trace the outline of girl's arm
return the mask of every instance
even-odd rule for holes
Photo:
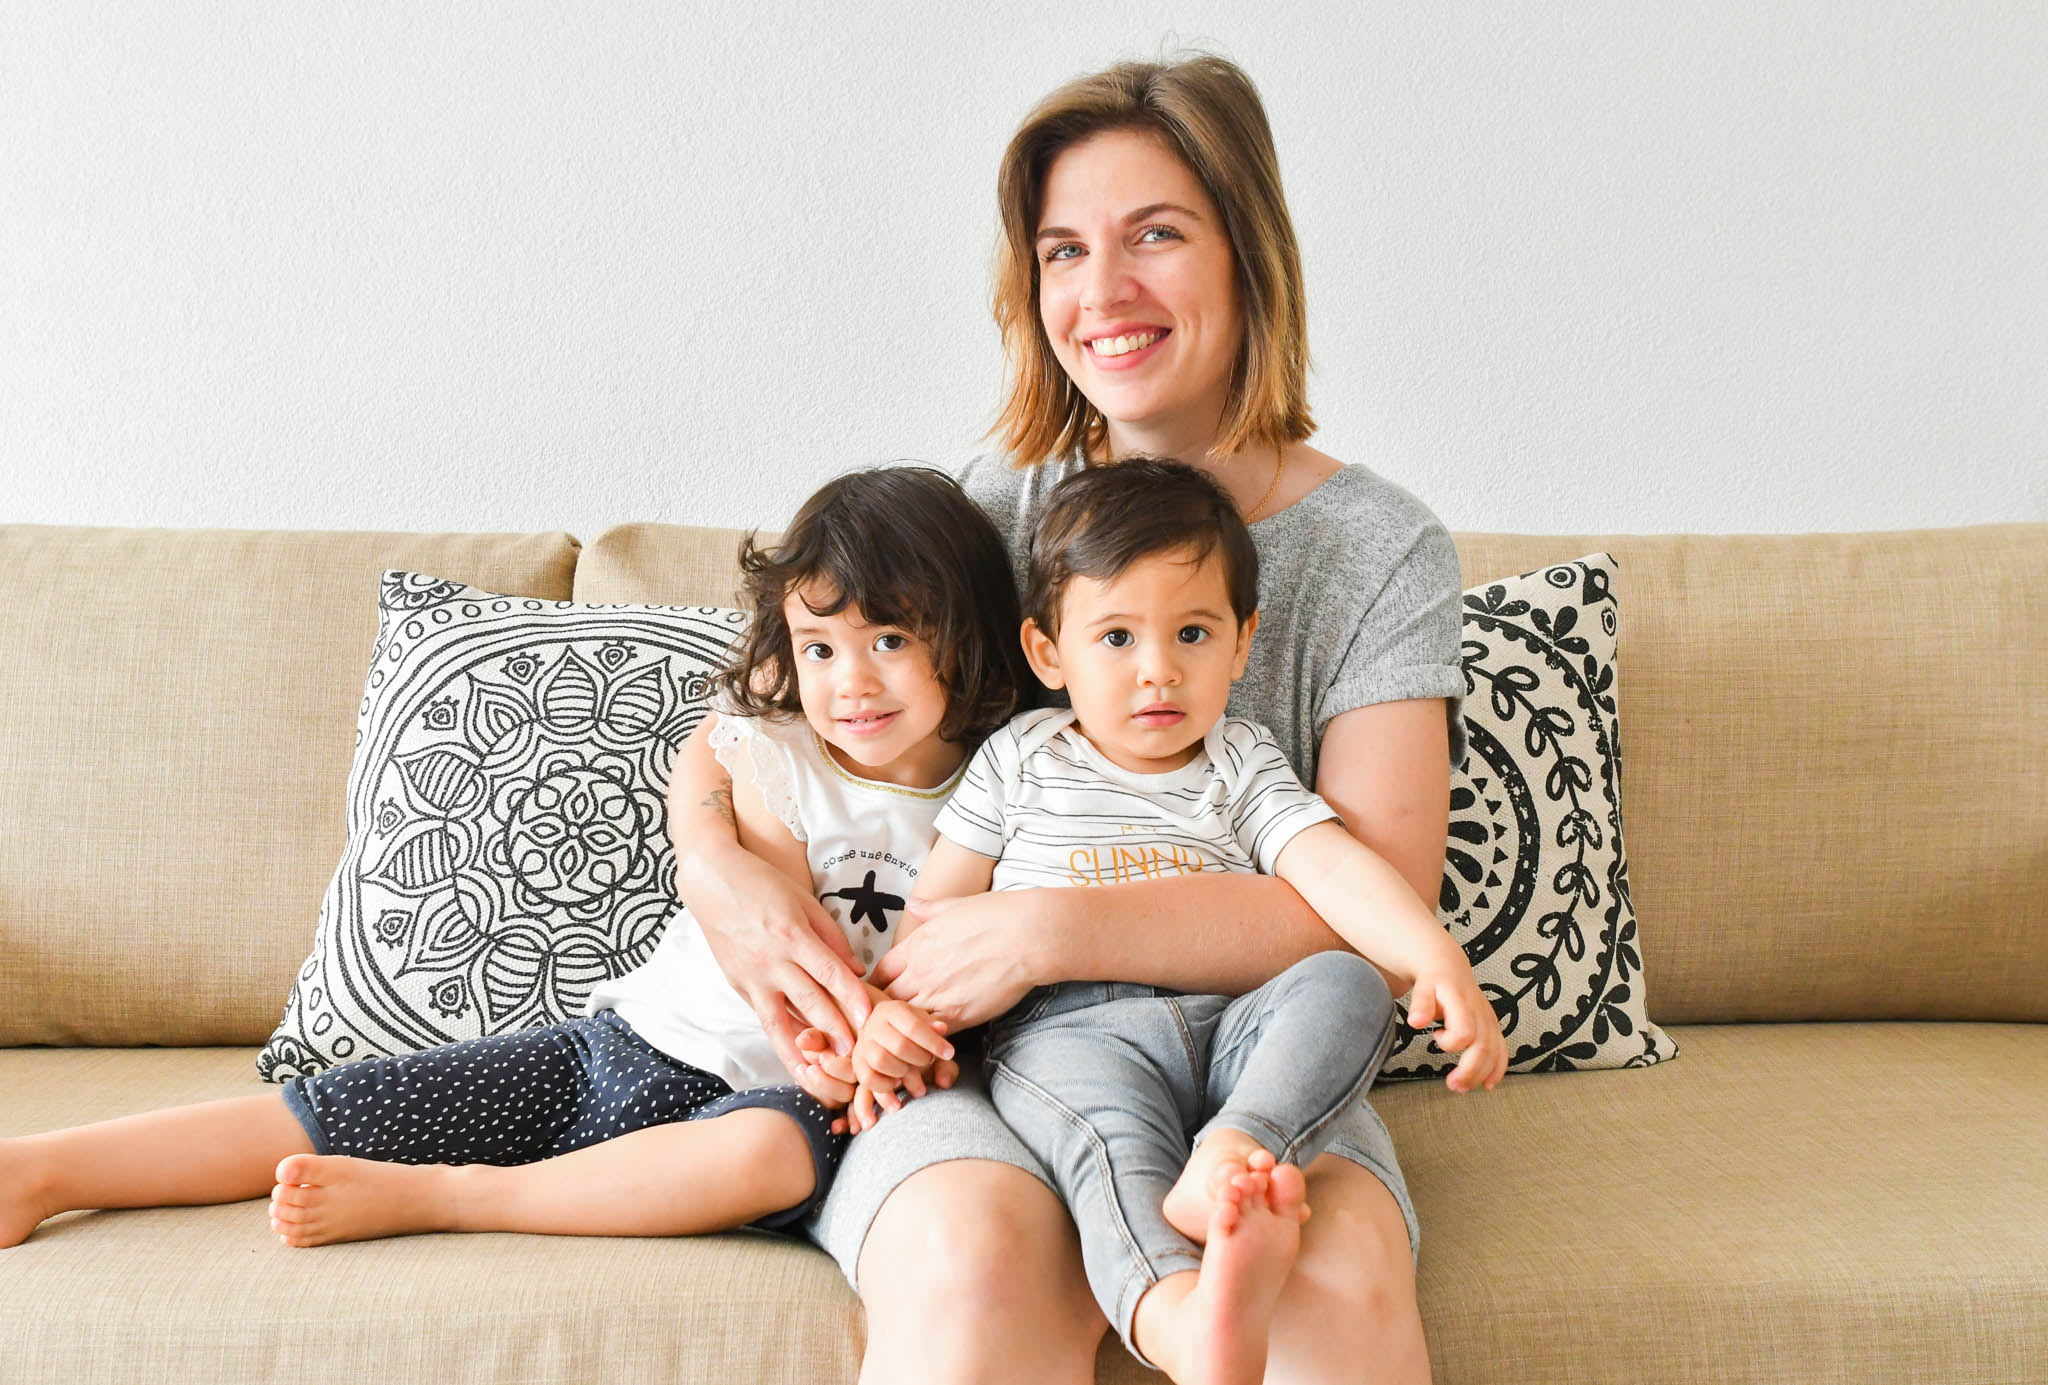
[[[766,820],[796,847],[798,869],[779,868],[751,850],[736,809],[734,784],[709,747],[709,735],[716,722],[715,713],[705,719],[675,752],[668,799],[669,822],[677,853],[676,885],[728,980],[749,1000],[783,1064],[794,1073],[802,1061],[793,1041],[806,1022],[829,1035],[837,1052],[849,1053],[870,1002],[845,937],[813,895],[803,849],[770,813]]]
[[[896,944],[875,968],[876,983],[947,1021],[953,1033],[1004,1012],[1034,985],[1077,979],[1122,979],[1205,993],[1243,994],[1312,953],[1346,947],[1290,885],[1276,878],[1251,875],[1203,875],[1094,888],[1017,891],[910,905],[922,928]],[[1439,890],[1449,798],[1448,736],[1442,699],[1417,699],[1354,709],[1334,718],[1324,732],[1317,789],[1343,817],[1352,834],[1382,856],[1422,899],[1434,901]],[[1396,996],[1407,991],[1405,980],[1384,971]]]

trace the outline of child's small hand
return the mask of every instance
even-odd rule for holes
[[[954,1047],[945,1037],[945,1024],[930,1019],[916,1007],[902,1001],[886,1000],[875,1005],[851,1056],[854,1076],[873,1101],[886,1110],[900,1110],[899,1085],[913,1097],[925,1095],[928,1072],[939,1086],[950,1086],[958,1065],[942,1073],[937,1066],[954,1058]]]
[[[1481,1086],[1491,1091],[1507,1070],[1507,1048],[1494,1012],[1479,988],[1461,954],[1454,965],[1428,968],[1419,974],[1409,997],[1407,1025],[1422,1030],[1441,1019],[1442,1027],[1431,1040],[1442,1051],[1462,1054],[1459,1062],[1446,1078],[1446,1087],[1462,1093]]]
[[[834,1052],[830,1035],[821,1029],[809,1028],[796,1034],[795,1043],[800,1062],[791,1073],[800,1087],[824,1106],[835,1109],[846,1105],[854,1095],[856,1080],[850,1056]]]

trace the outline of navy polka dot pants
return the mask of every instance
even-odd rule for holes
[[[721,1078],[668,1056],[648,1043],[612,1011],[555,1025],[468,1040],[396,1057],[365,1059],[285,1083],[282,1095],[318,1152],[409,1164],[524,1165],[649,1127],[758,1107],[782,1111],[801,1128],[811,1148],[817,1184],[805,1203],[760,1219],[754,1225],[779,1229],[809,1215],[829,1189],[847,1138],[829,1133],[833,1113],[795,1086],[734,1090]]]

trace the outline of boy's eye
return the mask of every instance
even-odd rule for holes
[[[1200,643],[1209,638],[1210,632],[1204,627],[1197,625],[1189,625],[1181,628],[1178,633],[1178,637],[1181,643],[1191,645]]]
[[[821,642],[807,642],[800,651],[801,657],[814,662],[826,660],[832,656],[832,651],[830,646]]]
[[[1101,637],[1101,641],[1110,647],[1119,649],[1127,647],[1133,642],[1134,638],[1130,631],[1120,628],[1116,628],[1105,632]]]

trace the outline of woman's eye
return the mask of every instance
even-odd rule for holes
[[[1140,243],[1158,243],[1153,240],[1154,232],[1163,240],[1177,240],[1182,239],[1181,234],[1173,227],[1162,225],[1154,225],[1143,228],[1138,237]]]
[[[1081,252],[1081,247],[1074,243],[1069,242],[1055,245],[1048,249],[1043,256],[1044,261],[1049,262],[1074,258]]]
[[[819,642],[805,643],[800,652],[802,657],[813,662],[819,662],[830,658],[832,654],[831,646]]]
[[[1107,631],[1101,637],[1102,642],[1110,647],[1119,649],[1127,647],[1133,642],[1133,637],[1129,631],[1120,628]]]
[[[885,633],[875,638],[874,647],[877,651],[886,652],[894,652],[908,647],[909,641],[907,637],[899,633]]]
[[[1177,635],[1181,643],[1191,645],[1200,643],[1209,638],[1210,632],[1204,627],[1197,625],[1190,625],[1181,628]]]

